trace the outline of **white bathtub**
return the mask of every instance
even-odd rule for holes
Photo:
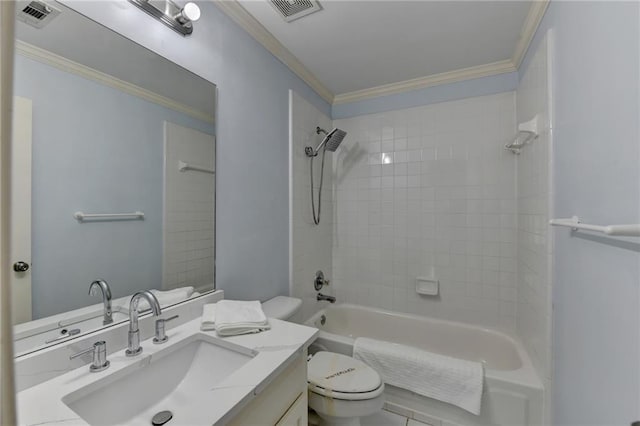
[[[409,391],[391,386],[385,386],[387,409],[435,426],[464,425],[542,425],[543,403],[543,387],[522,345],[503,333],[465,324],[347,304],[329,306],[309,319],[306,324],[320,329],[319,337],[310,350],[327,350],[352,356],[354,338],[365,337],[409,345],[431,352],[468,360],[483,362],[485,366],[485,386],[483,394],[481,416],[475,416],[457,407],[415,394]]]

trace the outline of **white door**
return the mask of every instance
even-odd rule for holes
[[[11,283],[12,313],[14,325],[32,320],[31,285],[31,182],[32,136],[32,104],[31,100],[19,97],[14,97],[12,149],[11,164],[12,169],[11,176],[11,230],[10,251],[12,267]]]

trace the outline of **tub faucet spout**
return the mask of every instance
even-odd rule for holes
[[[333,296],[323,295],[322,293],[318,293],[317,296],[317,300],[320,301],[329,301],[330,303],[334,303],[336,302],[336,298]]]

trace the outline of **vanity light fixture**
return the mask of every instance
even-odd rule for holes
[[[128,0],[133,4],[147,13],[160,21],[175,31],[185,36],[190,35],[193,31],[193,22],[197,21],[201,15],[200,7],[194,2],[185,3],[184,7],[180,7],[170,0]]]

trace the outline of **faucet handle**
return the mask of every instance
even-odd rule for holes
[[[179,318],[179,315],[175,315],[165,319],[160,319],[156,320],[155,325],[155,336],[153,340],[153,344],[160,344],[164,343],[168,341],[168,337],[166,334],[166,323],[175,319]]]
[[[89,353],[93,353],[93,358],[92,363],[90,367],[90,372],[97,372],[102,371],[106,369],[110,366],[110,362],[106,358],[106,341],[98,341],[88,348],[72,355],[68,358],[71,360],[81,356]]]

